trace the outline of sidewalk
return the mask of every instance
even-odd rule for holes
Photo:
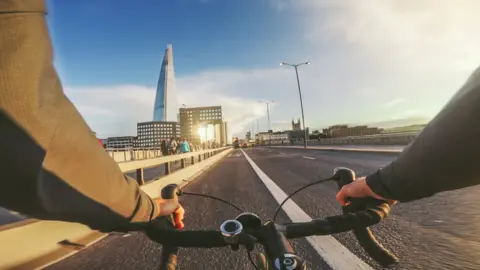
[[[407,146],[402,146],[394,145],[396,146],[382,145],[325,145],[321,146],[316,145],[312,146],[307,146],[307,149],[317,149],[321,150],[340,151],[346,151],[369,152],[373,152],[394,153],[400,153]],[[289,145],[282,146],[280,145],[272,146],[272,147],[287,148],[299,148],[301,149],[305,147],[298,145],[293,146]]]

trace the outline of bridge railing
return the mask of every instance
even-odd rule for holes
[[[160,147],[137,147],[135,148],[106,148],[105,150],[114,160],[118,162],[127,161],[139,160],[155,158],[162,157],[163,155]],[[196,152],[204,150],[208,150],[209,149],[204,149],[200,146],[192,146],[191,151]]]
[[[191,152],[187,153],[170,155],[166,156],[161,156],[156,158],[152,158],[140,160],[127,161],[123,162],[118,162],[120,169],[125,173],[135,171],[136,179],[139,184],[142,185],[145,183],[144,176],[144,169],[145,169],[162,165],[164,166],[164,175],[169,175],[172,171],[172,163],[180,162],[180,170],[188,166],[188,165],[192,165],[219,153],[231,147],[222,147],[220,148],[202,150],[195,152]]]
[[[408,145],[417,137],[420,132],[403,132],[401,133],[386,133],[371,135],[328,138],[313,140],[309,140],[306,142],[310,145]],[[291,142],[287,140],[272,140],[271,143],[273,145],[278,145],[280,144],[289,145]],[[299,145],[303,144],[303,139],[298,139],[293,142],[295,145]],[[265,144],[269,144],[266,141]]]
[[[76,245],[86,246],[107,235],[96,231],[92,231],[89,227],[76,223],[28,219],[21,222],[0,227],[0,243],[5,244],[0,246],[0,252],[2,259],[0,263],[0,269],[41,269],[50,263],[72,254],[77,250]],[[118,162],[120,168],[124,173],[136,172],[136,178],[144,192],[153,197],[159,197],[161,188],[167,184],[174,183],[181,185],[188,183],[207,168],[220,160],[232,151],[232,147],[221,147],[223,148],[210,149],[187,153],[141,160]],[[164,176],[154,181],[144,182],[143,177],[143,169],[160,166],[165,166]],[[173,173],[170,166],[176,162],[181,168]]]
[[[174,170],[180,170],[209,158],[231,147],[222,147],[213,149],[201,150],[194,152],[164,156],[153,158],[139,160],[116,162],[124,174],[130,175],[135,178],[139,185],[143,185],[147,182],[144,177],[144,170],[154,167],[164,166],[162,173],[152,179],[161,181],[162,177],[170,175]],[[26,225],[38,220],[29,218],[27,217],[4,225],[0,225],[0,231],[24,225]],[[11,211],[5,210],[7,211],[1,211],[0,213],[7,213]],[[173,164],[178,165],[173,169]]]

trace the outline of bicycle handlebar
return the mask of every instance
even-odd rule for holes
[[[342,211],[345,217],[353,213],[358,213],[359,217],[357,223],[361,225],[351,229],[352,230],[359,243],[370,257],[372,258],[385,268],[398,262],[398,259],[378,242],[368,227],[379,222],[388,215],[389,211],[385,211],[385,209],[379,209],[382,205],[389,208],[389,206],[386,202],[369,197],[365,198],[349,198],[350,204],[342,207]],[[356,179],[354,171],[343,167],[335,169],[333,178],[337,183],[339,190],[345,185],[352,183]],[[340,227],[342,222],[339,222],[335,225]],[[384,216],[380,215],[385,212]],[[370,224],[369,222],[374,222]]]
[[[298,257],[293,254],[293,250],[286,239],[300,238],[315,235],[327,235],[350,231],[353,231],[357,239],[368,255],[385,268],[397,263],[398,259],[381,245],[375,238],[368,227],[378,223],[388,216],[391,207],[387,202],[371,198],[363,198],[361,199],[350,199],[349,205],[342,208],[343,214],[324,218],[314,219],[308,222],[282,224],[280,225],[270,221],[262,225],[260,220],[256,215],[249,213],[243,213],[234,220],[228,220],[223,223],[220,230],[175,230],[171,218],[162,217],[150,222],[146,230],[148,237],[164,246],[162,256],[163,262],[168,262],[167,267],[162,269],[175,269],[177,247],[185,247],[210,248],[231,246],[236,251],[240,245],[244,246],[251,251],[256,242],[264,246],[269,258],[282,265],[277,268],[282,269],[286,256],[297,264],[299,268],[289,268],[293,269],[303,269],[304,262]],[[339,188],[355,179],[355,174],[350,169],[340,168],[335,171],[333,179],[337,181]],[[168,185],[162,191],[162,196],[166,199],[175,198],[182,193],[176,185]]]

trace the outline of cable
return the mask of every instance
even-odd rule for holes
[[[187,192],[182,192],[182,194],[184,194],[194,196],[204,197],[220,201],[224,203],[229,205],[242,213],[245,212],[242,209],[231,203],[227,201],[210,195],[200,194],[193,193]]]
[[[313,185],[328,181],[333,180],[333,177],[329,177],[329,178],[319,180],[304,186],[298,189],[286,197],[278,207],[273,217],[273,222],[275,222],[277,216],[282,208],[282,207],[286,202],[289,199],[294,195],[300,191],[304,189]]]

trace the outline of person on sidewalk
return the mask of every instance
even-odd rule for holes
[[[167,144],[165,139],[164,138],[161,142],[161,146],[160,144],[162,154],[163,156],[167,156],[168,155],[168,151]]]
[[[171,137],[169,142],[168,147],[170,154],[171,155],[173,155],[177,153],[177,149],[178,145],[174,137]]]
[[[190,151],[193,152],[195,151],[195,148],[194,148],[192,143],[189,141],[188,140]]]
[[[180,144],[180,152],[183,153],[187,153],[191,151],[189,142],[188,142],[186,138],[183,138],[182,142]]]

